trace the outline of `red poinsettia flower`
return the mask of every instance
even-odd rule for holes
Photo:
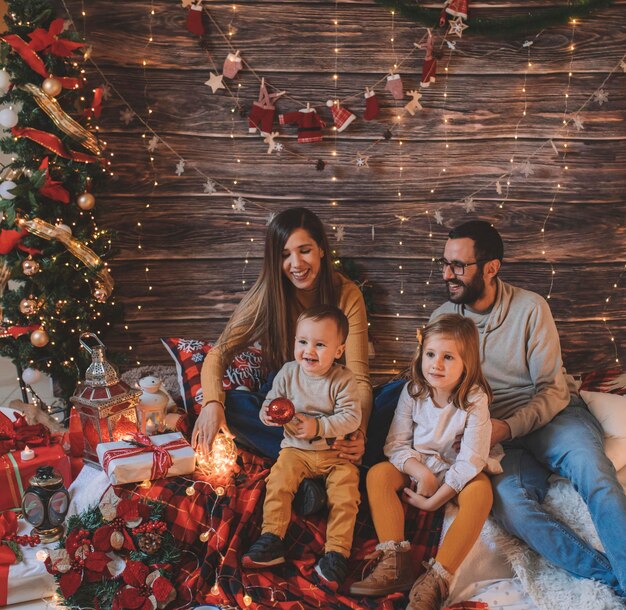
[[[93,550],[88,532],[76,529],[69,534],[66,540],[66,547],[61,549],[51,551],[45,565],[51,574],[61,574],[59,581],[59,586],[64,597],[66,598],[76,593],[83,581],[96,582],[112,576],[107,566],[112,559],[103,552]]]
[[[84,46],[84,42],[75,42],[59,36],[64,29],[64,19],[60,18],[54,20],[50,25],[48,30],[39,27],[29,34],[31,41],[28,45],[35,51],[40,51],[44,50],[60,57],[69,57],[77,49]]]
[[[175,588],[167,578],[163,577],[158,569],[151,572],[148,566],[138,561],[127,561],[122,577],[126,585],[116,595],[113,602],[112,610],[152,610],[164,608],[177,597]]]
[[[106,552],[113,550],[117,551],[123,548],[129,550],[136,550],[134,543],[126,528],[137,527],[145,517],[149,516],[150,510],[149,506],[141,502],[137,498],[120,500],[118,496],[110,489],[102,499],[99,506],[102,516],[106,523],[95,531],[93,537],[93,545],[95,550]]]

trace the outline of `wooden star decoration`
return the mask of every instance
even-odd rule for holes
[[[417,90],[412,90],[407,92],[408,95],[412,97],[412,100],[405,105],[404,108],[410,115],[414,116],[416,111],[423,109],[422,105],[419,103],[419,99],[423,96]]]
[[[355,160],[355,164],[358,170],[364,167],[369,167],[368,163],[369,157],[359,152]]]
[[[453,34],[461,38],[464,30],[468,28],[469,26],[463,22],[462,18],[460,16],[455,19],[449,21],[449,34]]]
[[[212,94],[221,89],[226,89],[222,81],[223,75],[210,72],[209,80],[204,83],[204,84],[212,88]]]

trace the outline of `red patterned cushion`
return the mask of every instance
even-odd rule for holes
[[[198,414],[203,404],[203,397],[201,383],[201,370],[205,357],[212,347],[212,343],[204,340],[177,338],[160,338],[163,344],[173,359],[176,365],[181,395],[187,412]],[[223,390],[230,390],[243,386],[252,391],[257,391],[261,383],[261,351],[259,347],[253,346],[236,356],[226,371],[223,380]]]
[[[610,393],[622,395],[626,395],[626,372],[619,369],[606,369],[608,370],[593,371],[582,376],[580,390]]]

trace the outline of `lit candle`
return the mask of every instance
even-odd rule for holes
[[[26,445],[24,449],[21,451],[20,456],[22,461],[28,461],[34,459],[35,455],[35,452]]]
[[[157,426],[154,421],[150,419],[150,420],[147,421],[146,426],[146,434],[149,435],[154,435],[157,430]]]

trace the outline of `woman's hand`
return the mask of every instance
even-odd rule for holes
[[[215,401],[211,401],[204,406],[201,410],[196,421],[192,434],[192,446],[206,454],[210,452],[212,444],[216,435],[220,430],[228,437],[233,438],[233,434],[230,432],[226,423],[224,406],[219,402]]]
[[[365,452],[365,439],[364,434],[360,429],[348,435],[345,439],[335,441],[332,446],[332,448],[339,451],[339,457],[346,459],[353,463],[359,463]]]

